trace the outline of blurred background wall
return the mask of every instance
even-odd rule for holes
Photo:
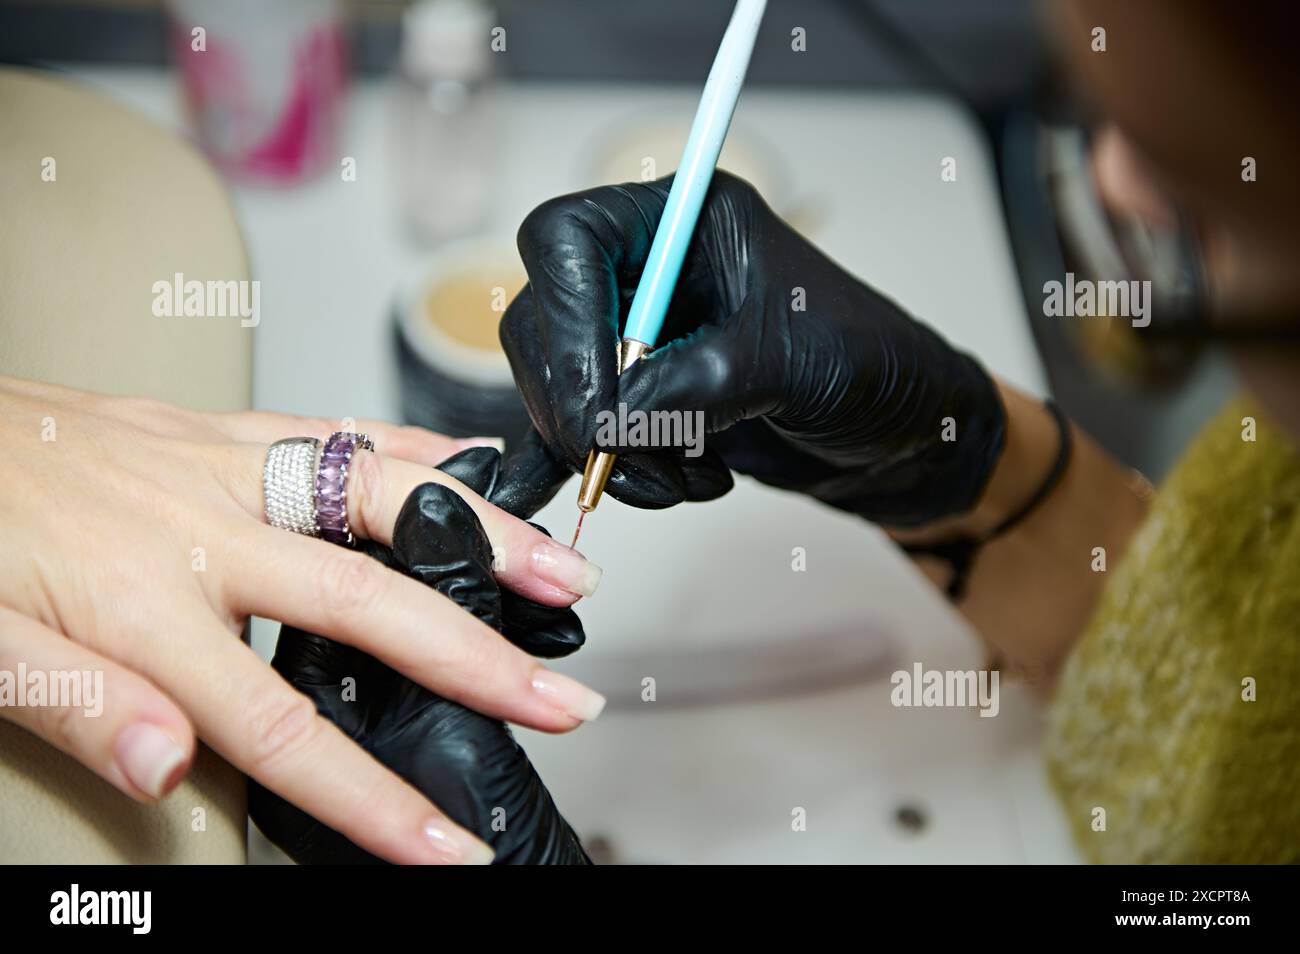
[[[767,31],[750,64],[750,84],[823,84],[914,87],[945,79],[959,83],[973,101],[995,111],[1030,95],[1040,59],[1032,0],[927,0],[878,0],[771,0],[769,16],[797,20],[817,42],[816,55],[795,59],[784,55],[784,37]],[[495,4],[501,24],[517,36],[531,38],[513,49],[503,70],[515,78],[667,81],[696,82],[708,68],[732,4],[694,0],[659,0],[652,4],[590,0],[500,0]],[[8,0],[0,5],[0,59],[10,62],[49,60],[163,64],[166,59],[164,0]],[[344,5],[350,13],[354,67],[362,73],[391,70],[399,40],[401,0],[352,0]],[[661,57],[666,40],[676,56],[668,62]]]
[[[990,142],[998,164],[1004,209],[1030,316],[1041,314],[1043,282],[1062,273],[1050,211],[1039,174],[1039,117],[1047,100],[1059,100],[1047,47],[1040,34],[1041,9],[1031,0],[771,0],[767,19],[795,22],[807,28],[810,55],[791,58],[785,32],[765,29],[750,68],[749,81],[754,87],[940,91],[966,102]],[[511,81],[551,80],[699,85],[732,6],[724,0],[658,0],[651,4],[594,0],[496,0],[497,19],[517,41],[501,61],[501,70]],[[1200,359],[1176,389],[1137,388],[1086,365],[1056,324],[1031,318],[1031,329],[1058,400],[1076,420],[1123,460],[1158,479],[1183,445],[1232,388],[1231,377],[1221,360]],[[167,14],[162,0],[0,0],[0,62],[34,65],[75,63],[167,66]],[[404,3],[399,0],[350,0],[346,4],[353,72],[361,76],[381,76],[395,69]]]

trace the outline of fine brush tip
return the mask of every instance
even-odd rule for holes
[[[574,549],[579,538],[586,511],[580,511],[579,519],[576,526],[574,535],[570,545],[570,549]]]

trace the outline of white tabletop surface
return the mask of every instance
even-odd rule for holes
[[[579,834],[607,838],[622,858],[652,861],[1067,861],[1075,858],[1036,752],[1041,713],[1019,690],[1003,686],[1001,715],[981,720],[972,711],[900,709],[890,705],[887,673],[919,661],[929,668],[979,668],[983,659],[970,631],[885,540],[859,520],[742,479],[723,501],[650,514],[606,502],[584,528],[583,550],[606,570],[599,593],[578,605],[589,635],[588,647],[560,667],[589,680],[615,700],[599,721],[561,738],[521,730],[518,734]],[[737,137],[761,149],[780,188],[779,202],[824,250],[1014,383],[1041,395],[1045,387],[1018,290],[987,144],[958,106],[929,96],[757,91],[746,92],[736,113]],[[386,85],[372,80],[353,86],[340,155],[356,159],[356,182],[331,174],[290,191],[239,186],[232,190],[262,293],[262,321],[255,333],[255,406],[336,417],[396,418],[395,382],[388,333],[389,307],[398,282],[428,253],[406,243],[398,224]],[[696,94],[686,89],[531,84],[503,90],[500,153],[504,165],[489,231],[507,241],[526,212],[548,196],[592,185],[595,152],[640,117],[690,115]],[[159,71],[74,67],[71,71],[168,126],[182,126],[175,88]],[[572,484],[537,518],[566,536],[575,516]],[[930,821],[922,833],[907,836],[891,820],[903,803],[921,807]],[[268,656],[275,628],[259,620],[253,645]],[[639,702],[641,679],[656,678],[659,702]],[[780,695],[789,674],[799,683],[827,688]],[[957,182],[941,181],[941,160],[957,159]],[[795,546],[807,551],[807,572],[790,569]],[[791,831],[794,809],[807,810],[807,831]],[[678,706],[708,698],[712,686],[726,703]],[[876,677],[829,687],[863,670]]]

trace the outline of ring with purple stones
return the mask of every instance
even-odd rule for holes
[[[340,431],[330,435],[322,450],[315,480],[315,517],[319,534],[324,540],[351,547],[355,541],[348,522],[346,496],[347,476],[350,463],[355,453],[360,450],[373,451],[374,447],[367,435]]]
[[[270,525],[299,534],[321,537],[331,542],[352,546],[354,541],[347,518],[346,490],[349,465],[356,451],[375,449],[366,434],[335,432],[324,444],[316,438],[300,437],[277,441],[268,448],[263,475],[265,517]]]

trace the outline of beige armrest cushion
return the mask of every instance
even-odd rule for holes
[[[182,273],[187,280],[246,280],[249,267],[229,199],[208,163],[185,142],[81,86],[51,74],[0,68],[0,211],[0,372],[95,391],[152,397],[195,408],[232,411],[250,406],[253,329],[242,328],[238,318],[160,318],[153,315],[154,283]],[[246,819],[243,777],[209,750],[202,749],[189,778],[158,806],[140,806],[67,757],[6,721],[0,725],[0,862],[243,862],[245,855]]]

